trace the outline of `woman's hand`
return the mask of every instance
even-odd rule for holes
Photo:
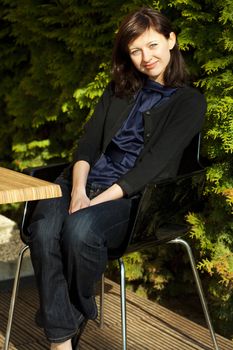
[[[73,190],[71,194],[71,200],[69,210],[69,214],[71,214],[79,210],[90,206],[90,199],[87,197],[85,189],[81,190]]]
[[[69,210],[69,214],[71,214],[80,209],[90,206],[90,199],[87,197],[86,192],[86,183],[88,174],[90,169],[90,165],[85,161],[79,161],[74,164],[73,169],[73,178],[72,185],[71,200]]]

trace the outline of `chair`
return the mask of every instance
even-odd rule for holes
[[[145,189],[141,198],[132,230],[130,230],[122,245],[116,249],[109,250],[108,255],[109,260],[118,260],[120,271],[121,311],[122,340],[123,350],[127,350],[126,302],[125,271],[124,263],[122,257],[126,254],[144,249],[148,249],[165,243],[174,244],[181,244],[185,249],[188,255],[193,275],[197,288],[202,307],[213,345],[213,350],[219,350],[214,330],[212,324],[199,275],[196,266],[194,258],[190,245],[181,237],[188,233],[190,227],[184,222],[186,214],[190,211],[199,212],[203,205],[201,194],[201,188],[204,184],[205,170],[200,163],[200,134],[195,136],[189,145],[185,150],[181,160],[177,177],[166,180],[148,184]],[[101,281],[100,304],[100,327],[104,327],[104,274]]]
[[[121,302],[122,336],[123,350],[127,350],[126,309],[125,270],[122,256],[131,252],[153,247],[165,243],[178,243],[183,245],[187,250],[196,284],[207,323],[215,350],[219,350],[204,296],[203,291],[191,249],[187,242],[179,237],[187,233],[189,228],[184,222],[184,215],[191,210],[200,210],[201,201],[200,196],[195,185],[203,183],[204,175],[204,171],[199,162],[200,135],[197,135],[184,152],[177,176],[167,180],[148,184],[145,189],[139,203],[135,221],[131,223],[131,229],[129,230],[124,242],[116,249],[112,249],[108,251],[109,260],[118,259],[120,265],[121,279]],[[19,282],[21,266],[23,257],[28,247],[26,244],[20,251],[18,259],[11,300],[4,347],[4,350],[8,350],[12,323],[15,304]],[[59,164],[30,169],[26,173],[48,181],[53,181],[61,172],[67,164]],[[35,206],[36,202],[27,202],[25,205],[21,231],[21,237],[23,241],[23,231],[26,226],[28,221]],[[103,275],[100,299],[100,327],[103,327],[104,313],[104,277]]]

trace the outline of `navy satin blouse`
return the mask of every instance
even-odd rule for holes
[[[128,117],[125,121],[108,146],[104,154],[102,154],[93,167],[88,176],[88,183],[93,183],[104,186],[109,187],[120,178],[120,176],[126,173],[133,167],[138,156],[142,150],[144,145],[144,129],[142,113],[150,109],[155,106],[165,102],[176,90],[175,88],[168,88],[158,83],[151,80],[148,80],[143,88],[140,90],[135,99],[135,103]]]

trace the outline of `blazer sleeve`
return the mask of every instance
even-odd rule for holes
[[[133,168],[116,182],[124,191],[129,196],[141,191],[147,183],[171,177],[176,175],[181,157],[185,148],[190,142],[193,137],[199,132],[202,126],[206,109],[206,104],[204,96],[194,89],[190,89],[191,93],[190,92],[184,96],[173,107],[169,121],[162,131],[160,135],[153,144],[138,160],[134,168]],[[146,150],[146,144],[143,149]]]
[[[94,161],[95,161],[101,151],[101,147],[103,138],[103,132],[104,128],[105,120],[110,103],[112,94],[112,89],[110,84],[109,84],[98,102],[96,106],[93,114],[91,118],[87,123],[84,128],[84,132],[82,136],[79,140],[78,145],[73,157],[73,164],[80,160],[84,160],[88,162],[92,166]]]

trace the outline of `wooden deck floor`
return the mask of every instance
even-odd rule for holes
[[[144,299],[137,296],[131,292],[127,292],[127,314],[128,336],[128,350],[209,350],[213,349],[207,329],[153,302]],[[18,297],[11,339],[10,346],[10,350],[36,350],[49,349],[49,345],[44,337],[43,332],[35,326],[34,319],[34,314],[38,304],[38,297],[33,283],[24,282],[20,286],[20,291]],[[119,286],[111,281],[107,280],[106,287],[106,305],[105,326],[103,330],[99,329],[97,321],[90,321],[83,335],[80,347],[80,350],[118,350],[122,349],[121,344],[120,299],[119,294]],[[2,349],[4,338],[10,296],[9,289],[3,288],[0,291],[0,349]],[[217,335],[220,350],[233,350],[233,342]]]

